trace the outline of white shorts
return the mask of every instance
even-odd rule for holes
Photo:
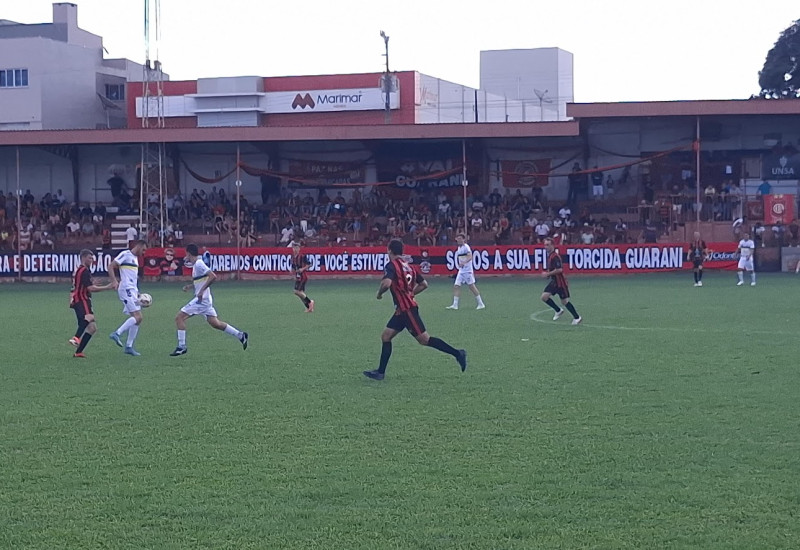
[[[190,316],[200,315],[206,317],[216,317],[218,316],[212,302],[207,301],[199,302],[199,304],[196,297],[180,310],[184,313]]]
[[[129,315],[142,309],[138,301],[138,296],[139,294],[138,289],[126,289],[118,288],[118,294],[119,298],[123,303],[123,313]]]
[[[475,283],[475,278],[473,272],[459,272],[455,280],[454,286],[460,286],[463,284],[467,285],[471,285]]]
[[[597,186],[593,185],[592,188],[593,192],[593,196],[602,196],[603,194],[603,186]]]
[[[754,265],[752,257],[747,259],[741,258],[738,262],[738,270],[754,271]]]

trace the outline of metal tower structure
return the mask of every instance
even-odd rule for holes
[[[157,241],[160,246],[164,245],[164,229],[168,221],[168,212],[166,208],[166,201],[168,193],[165,143],[161,142],[142,143],[141,160],[139,171],[139,231],[149,235],[155,230],[155,239],[147,239],[149,245],[151,240]],[[158,45],[160,41],[160,0],[144,0],[144,19],[145,63],[143,69],[142,114],[142,128],[163,128],[165,124],[164,120],[163,71],[158,56]],[[151,49],[154,45],[156,59],[151,62]]]

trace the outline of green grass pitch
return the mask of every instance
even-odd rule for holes
[[[378,280],[308,282],[308,293],[316,302],[316,313],[306,315],[289,282],[220,282],[213,287],[219,317],[250,333],[250,349],[195,318],[188,322],[188,356],[168,357],[175,345],[174,314],[189,298],[177,284],[141,284],[154,298],[136,342],[141,358],[126,357],[106,336],[124,320],[115,292],[95,294],[99,331],[80,361],[67,342],[75,325],[65,285],[0,285],[3,325],[0,346],[0,548],[19,549],[320,549],[741,548],[796,548],[800,537],[800,381],[797,344],[800,278],[787,274],[759,275],[758,287],[735,287],[735,274],[707,273],[703,288],[692,287],[691,273],[619,277],[572,277],[573,300],[585,323],[574,328],[567,313],[557,323],[538,298],[546,282],[539,279],[478,279],[488,309],[476,312],[471,295],[465,290],[460,311],[449,311],[451,279],[431,279],[431,289],[420,296],[421,313],[430,333],[469,351],[469,369],[462,375],[454,359],[399,334],[384,382],[367,381],[360,371],[377,367],[381,331],[392,312],[391,300],[375,301]]]

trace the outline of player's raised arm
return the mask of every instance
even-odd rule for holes
[[[385,275],[381,281],[379,289],[376,298],[380,300],[383,294],[388,291],[392,283],[392,279]]]

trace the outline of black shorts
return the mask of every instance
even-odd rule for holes
[[[693,265],[694,269],[696,269],[702,267],[703,263],[703,259],[701,258],[694,258],[693,261]]]
[[[556,285],[555,281],[551,280],[548,284],[544,290],[544,292],[553,295],[557,295],[563,300],[569,298],[570,296],[568,287],[560,287]]]
[[[411,335],[415,337],[427,331],[419,314],[418,307],[414,307],[407,311],[396,310],[394,314],[385,327],[400,332],[407,329]]]
[[[86,315],[93,315],[92,304],[90,299],[85,301],[80,301],[72,305],[71,308],[74,309],[78,322],[84,322]]]
[[[308,279],[307,276],[303,276],[299,277],[296,277],[294,286],[294,290],[299,291],[305,291],[305,289],[306,283]]]

